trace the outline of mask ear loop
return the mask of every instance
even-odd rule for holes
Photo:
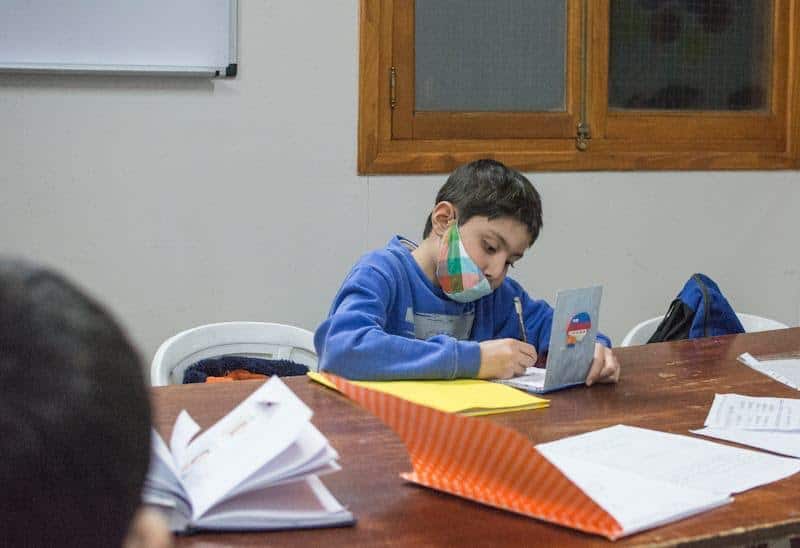
[[[439,237],[440,241],[443,241],[454,223],[456,224],[456,228],[458,231],[458,217],[457,212],[454,205],[450,204],[452,209],[451,214],[452,212],[452,218],[448,219],[447,224],[443,231],[441,236]],[[431,221],[433,220],[432,216],[433,212],[431,214]],[[459,238],[460,240],[460,233]]]
[[[457,217],[454,213],[453,217],[447,221],[447,224],[441,237],[439,238],[441,239],[445,238],[445,237],[455,221],[457,224]]]
[[[451,212],[452,214],[452,218],[448,219],[448,220],[447,228],[451,228],[450,227],[453,223],[458,221],[458,216],[457,211],[454,205],[453,204],[448,202],[452,210]]]

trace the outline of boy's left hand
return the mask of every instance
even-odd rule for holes
[[[588,387],[595,383],[614,383],[618,382],[620,374],[620,365],[613,353],[612,350],[599,343],[596,343],[593,361],[585,382]]]

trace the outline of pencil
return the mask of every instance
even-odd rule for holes
[[[518,319],[520,331],[520,338],[523,342],[527,343],[526,331],[523,319],[522,307],[520,299],[517,295],[514,299],[514,305]]]

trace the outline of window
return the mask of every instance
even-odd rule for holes
[[[494,0],[362,0],[360,24],[359,171],[363,173],[412,173],[445,172],[476,157],[494,157],[522,170],[666,169],[780,169],[800,167],[800,39],[800,0]]]

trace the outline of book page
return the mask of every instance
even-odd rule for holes
[[[142,502],[149,505],[156,506],[166,515],[172,530],[182,530],[191,517],[192,513],[189,497],[180,480],[173,456],[158,433],[152,428],[151,433],[151,457],[148,472],[142,490]]]
[[[353,523],[353,517],[330,493],[318,478],[312,475],[297,481],[286,483],[247,493],[223,503],[207,516],[200,518],[195,524],[198,528],[220,530],[249,530],[280,528],[314,527],[327,525]]]
[[[329,445],[327,438],[310,423],[307,423],[298,437],[287,449],[277,456],[265,467],[256,471],[253,475],[222,499],[223,501],[248,491],[260,489],[273,484],[298,479],[303,476],[311,474],[323,474],[333,472],[341,469],[335,461],[338,457],[338,453]]]
[[[150,498],[154,504],[167,505],[166,500],[171,500],[170,506],[175,506],[174,498],[181,498],[188,507],[189,503],[188,496],[181,482],[172,456],[159,434],[152,428],[151,435],[151,455],[149,467],[145,482],[145,492]]]
[[[189,414],[186,410],[182,410],[176,419],[170,440],[170,445],[169,449],[174,457],[174,461],[180,468],[186,460],[186,455],[187,449],[192,438],[200,431],[200,427]]]
[[[277,377],[273,377],[228,414],[192,441],[186,451],[186,458],[180,470],[181,478],[192,503],[194,520],[198,518],[226,495],[288,448],[296,440],[311,417],[311,410]]]

